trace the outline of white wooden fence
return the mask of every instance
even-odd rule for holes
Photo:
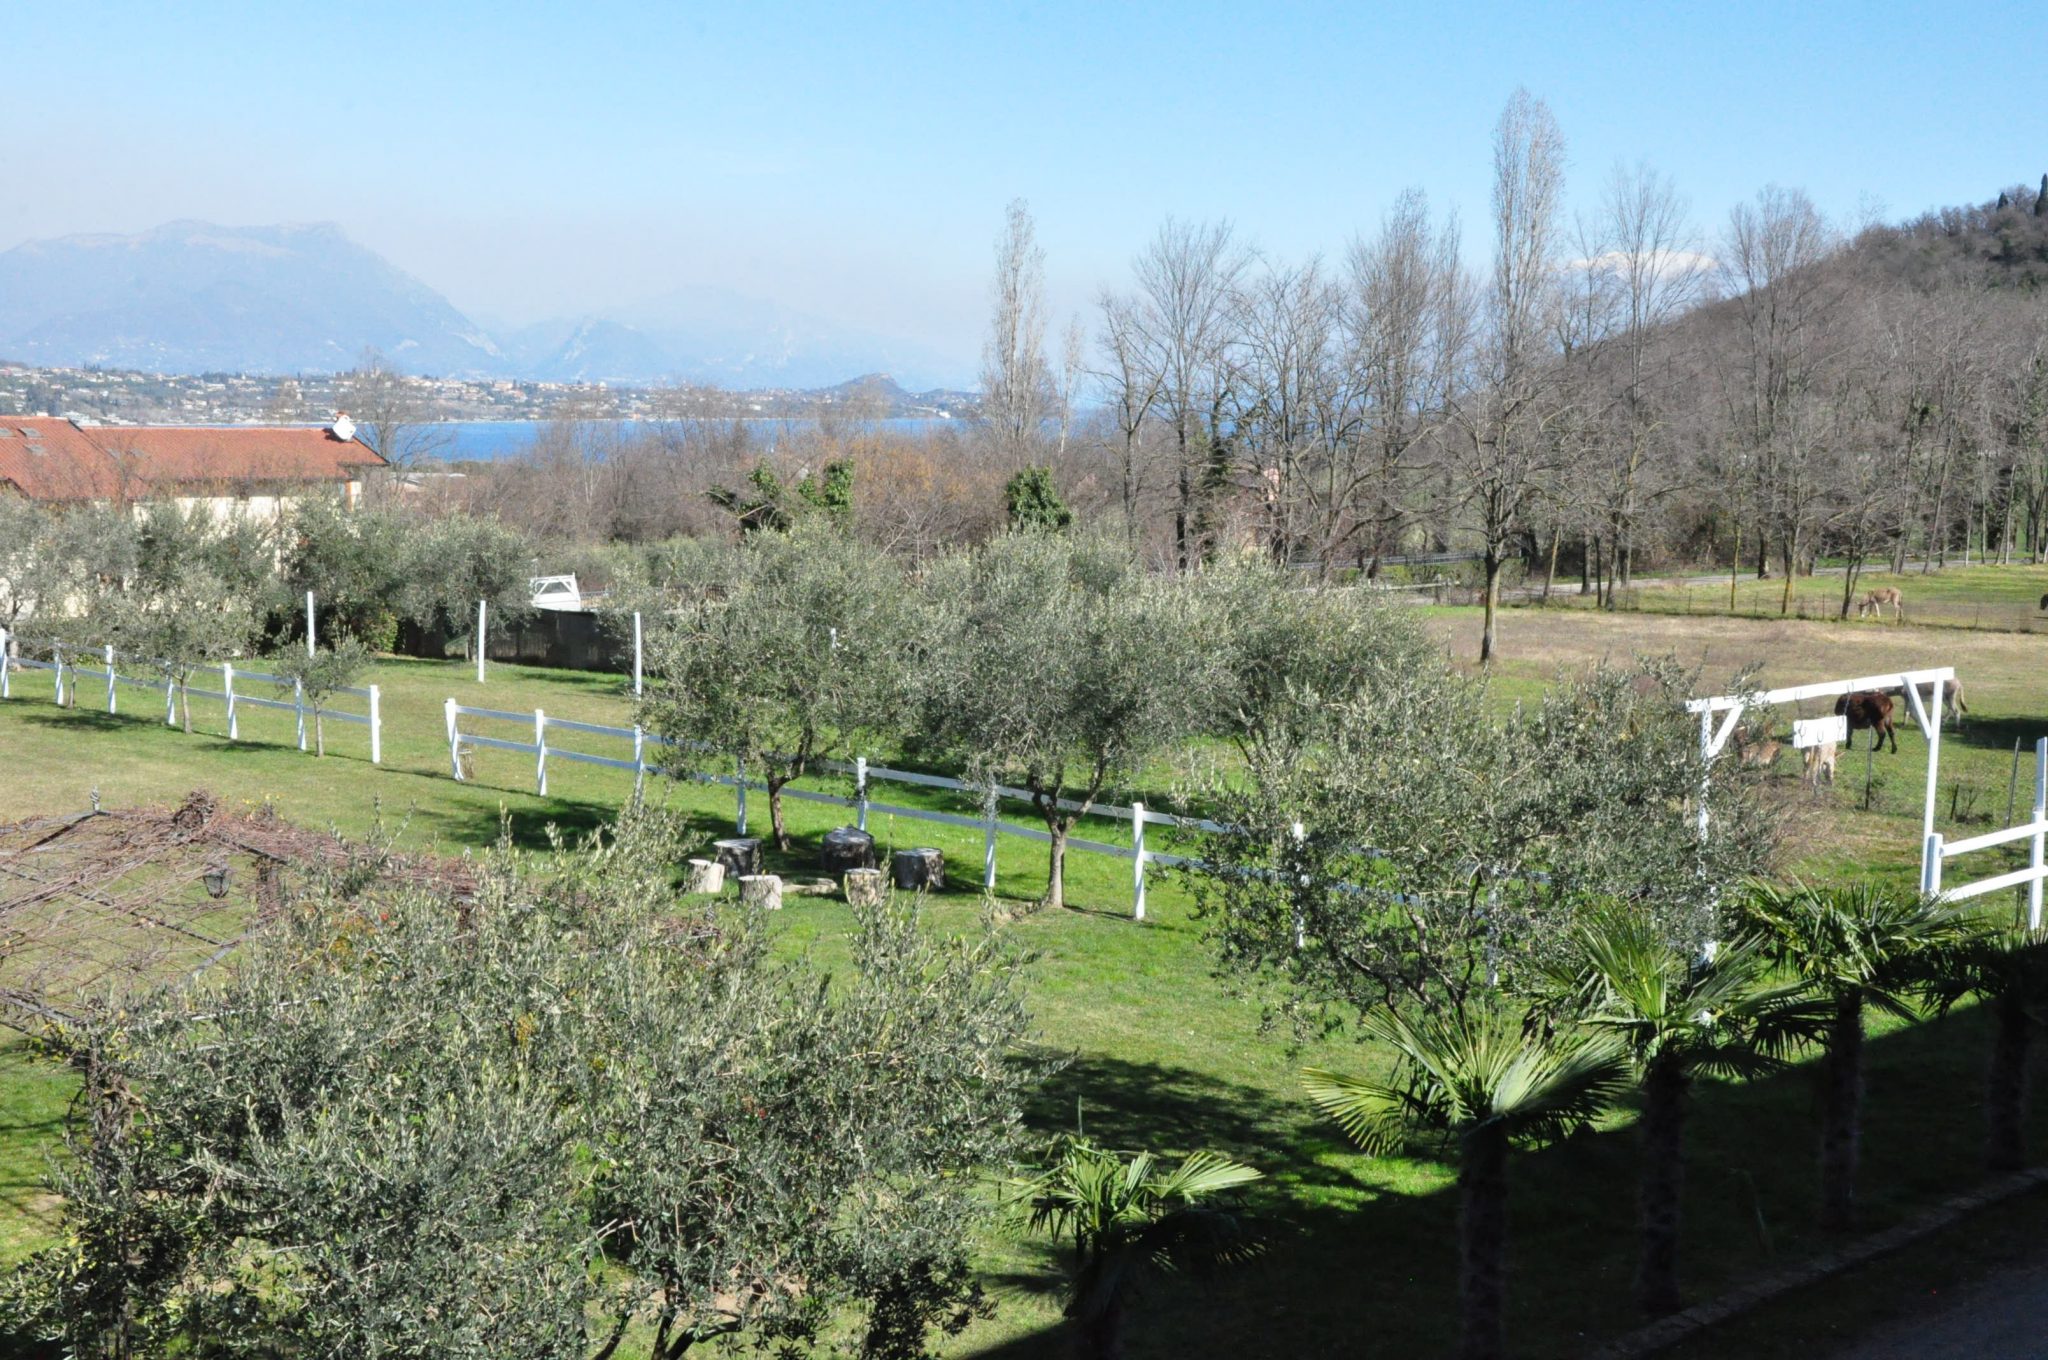
[[[46,660],[24,649],[7,664],[10,635],[0,628],[0,700],[14,698],[13,666],[52,674],[54,701],[60,706],[77,706],[79,681],[94,681],[104,694],[104,711],[118,714],[121,685],[164,696],[164,723],[177,726],[177,688],[154,663],[140,663],[144,673],[136,674],[137,660],[129,658],[130,672],[122,674],[114,647],[68,649],[60,644],[51,646]],[[228,662],[204,671],[209,677],[218,669],[219,690],[187,681],[186,699],[210,699],[222,702],[227,738],[240,741],[240,711],[252,707],[292,712],[295,717],[295,737],[298,750],[308,750],[308,717],[313,713],[300,682],[257,671],[237,668]],[[370,762],[381,765],[382,729],[381,693],[376,685],[338,689],[336,695],[363,699],[365,712],[321,706],[318,717],[368,728]],[[265,697],[237,687],[251,682],[293,692],[290,700]]]
[[[2043,918],[2043,886],[2048,877],[2048,737],[2037,740],[2035,793],[2031,817],[2027,823],[1973,837],[1948,842],[1941,833],[1928,832],[1924,849],[1922,888],[1927,893],[1938,894],[1951,901],[1961,901],[2010,888],[2026,887],[2028,927],[2040,928]],[[2030,841],[2030,862],[2027,867],[1951,887],[1943,885],[1945,861],[2019,841]]]
[[[546,795],[548,761],[565,760],[633,772],[637,791],[650,770],[660,773],[675,766],[660,753],[688,749],[637,727],[613,727],[550,717],[542,710],[526,713],[467,706],[449,697],[444,706],[451,774],[459,781],[470,778],[464,758],[470,750],[486,749],[533,755],[536,793]],[[981,883],[987,889],[995,887],[998,837],[1006,835],[1043,844],[1050,843],[1051,833],[1001,820],[1000,801],[1030,801],[1029,791],[1007,786],[986,787],[942,776],[892,769],[858,758],[852,764],[827,759],[811,762],[818,772],[849,777],[854,784],[852,797],[785,786],[782,797],[852,808],[856,825],[865,831],[871,812],[982,831],[984,848]],[[1194,858],[1146,848],[1147,826],[1216,831],[1226,829],[1207,819],[1179,817],[1147,810],[1141,802],[1126,806],[1059,801],[1060,809],[1129,823],[1133,844],[1122,846],[1069,835],[1065,844],[1070,851],[1108,856],[1132,862],[1133,917],[1145,919],[1146,865],[1178,866],[1198,863]],[[877,802],[870,795],[876,781],[978,794],[983,804],[979,817]],[[735,825],[742,836],[748,828],[747,791],[766,789],[765,783],[747,778],[742,765],[729,774],[692,770],[684,777],[735,789]],[[606,756],[561,745],[552,738],[560,732],[594,736],[618,742],[631,756]],[[463,729],[463,718],[519,726],[521,737],[496,736]]]

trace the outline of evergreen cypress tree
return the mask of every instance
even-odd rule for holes
[[[2043,174],[2041,182],[2041,186],[2034,205],[2033,215],[2037,217],[2048,216],[2048,174]]]
[[[1030,466],[1021,470],[1011,478],[1005,489],[1009,527],[1014,530],[1060,531],[1072,523],[1072,512],[1064,504],[1053,481],[1051,468],[1043,466]]]
[[[1996,210],[2001,212],[2008,208],[2010,204],[2009,196],[2005,191],[2001,191],[1996,204]]]

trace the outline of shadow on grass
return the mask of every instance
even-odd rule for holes
[[[493,847],[505,836],[514,848],[530,851],[545,851],[551,848],[551,825],[570,845],[615,823],[619,809],[608,803],[547,799],[539,807],[515,806],[508,801],[495,808],[481,806],[471,809],[414,807],[404,811],[386,811],[388,821],[408,820],[427,829],[432,840],[445,845],[481,849]]]
[[[2034,741],[2043,736],[2048,736],[2048,717],[2030,716],[1968,717],[1960,729],[1949,726],[1945,740],[1958,741],[1970,747],[2009,754],[2017,742],[2023,764],[2021,779],[2025,783],[2032,771],[2025,765],[2030,759]]]
[[[1072,1128],[1077,1098],[1091,1134],[1119,1148],[1217,1148],[1262,1167],[1270,1177],[1249,1204],[1262,1217],[1270,1250],[1250,1268],[1154,1284],[1130,1318],[1132,1357],[1448,1354],[1454,1338],[1456,1197],[1447,1166],[1359,1159],[1307,1111],[1275,1096],[1169,1067],[1085,1058],[1051,1082],[1032,1111],[1032,1123],[1048,1130]],[[1511,1351],[1523,1357],[1576,1356],[1633,1327],[1637,1138],[1627,1125],[1518,1154],[1511,1171]],[[1711,1297],[1754,1275],[1804,1259],[1832,1243],[1814,1225],[1816,1202],[1815,1066],[1742,1085],[1703,1084],[1689,1129],[1684,1279],[1689,1301]],[[1980,1012],[1967,1011],[1880,1035],[1870,1042],[1860,1227],[1880,1229],[1979,1181],[1987,1029]],[[1068,1354],[1063,1331],[1053,1326],[974,1353],[1017,1360]],[[1030,1282],[1005,1274],[996,1283],[1022,1292]],[[2038,1112],[2031,1127],[2037,1147],[2048,1128]]]

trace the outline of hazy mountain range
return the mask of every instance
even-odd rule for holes
[[[80,235],[25,243],[0,254],[0,357],[40,365],[123,367],[171,373],[222,371],[281,374],[337,371],[351,367],[372,346],[405,371],[424,374],[643,384],[675,379],[740,387],[818,387],[884,368],[915,388],[959,383],[960,364],[916,344],[859,330],[717,288],[690,288],[657,296],[611,314],[567,318],[491,333],[426,285],[350,239],[334,224],[227,227],[182,220],[134,235]]]

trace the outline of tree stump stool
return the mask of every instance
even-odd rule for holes
[[[717,894],[723,891],[725,876],[725,865],[719,861],[693,858],[688,861],[688,872],[685,883],[685,891],[689,893]]]
[[[822,871],[836,875],[852,869],[875,868],[876,862],[873,836],[857,827],[842,826],[825,834],[821,841],[818,864]]]
[[[779,910],[782,905],[782,881],[778,875],[749,874],[738,877],[740,902],[745,905],[755,906],[765,910]]]
[[[851,907],[875,907],[882,903],[884,895],[884,877],[881,869],[870,867],[847,869],[843,876],[843,892],[846,903]]]
[[[901,890],[942,889],[944,884],[942,852],[935,848],[921,847],[896,851],[892,858],[892,873],[894,886]]]
[[[728,877],[734,879],[762,873],[763,863],[760,837],[737,837],[714,841],[713,846],[717,862],[723,866]]]

